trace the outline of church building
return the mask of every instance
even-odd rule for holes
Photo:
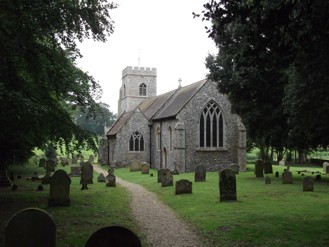
[[[156,169],[167,168],[172,170],[176,168],[181,172],[192,172],[196,166],[202,164],[210,171],[217,171],[222,168],[226,168],[233,164],[239,164],[241,172],[246,169],[246,130],[238,115],[231,113],[231,105],[226,95],[219,93],[215,82],[205,79],[183,87],[179,85],[176,89],[157,96],[157,72],[156,68],[133,67],[127,66],[122,73],[122,85],[120,91],[118,105],[118,119],[107,132],[109,159],[110,163],[123,163],[127,164],[134,159],[149,163],[151,167]]]

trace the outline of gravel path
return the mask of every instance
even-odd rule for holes
[[[149,247],[201,247],[202,245],[198,237],[184,221],[178,218],[174,211],[160,201],[154,193],[148,191],[142,186],[132,183],[126,181],[116,177],[116,183],[130,190],[132,197],[132,201],[130,207],[132,208],[133,214],[140,227],[146,236]],[[94,166],[94,170],[99,173],[107,174],[106,170],[95,165]]]

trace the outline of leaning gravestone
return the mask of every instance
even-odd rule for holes
[[[313,178],[309,176],[305,176],[303,179],[303,192],[313,192],[314,190],[314,180]]]
[[[197,182],[205,182],[206,180],[206,167],[205,167],[202,165],[198,165],[195,169],[195,173],[194,176],[195,174],[194,178],[195,177],[194,181]]]
[[[132,160],[130,164],[130,172],[141,171],[141,163],[137,160]]]
[[[39,161],[39,167],[45,167],[46,163],[46,162],[45,158],[41,158]]]
[[[161,183],[161,177],[162,177],[165,170],[166,169],[162,169],[158,170],[157,174],[158,172],[158,178],[157,182],[160,183]]]
[[[257,160],[255,163],[255,172],[256,178],[262,178],[264,177],[263,168],[263,161],[261,160]]]
[[[105,177],[103,174],[104,173],[100,173],[97,179],[97,182],[106,182]]]
[[[192,192],[192,182],[189,181],[185,179],[183,179],[176,182],[175,194],[177,195],[180,194],[191,194]]]
[[[80,184],[82,184],[82,188],[80,189],[88,189],[87,184],[93,184],[93,167],[90,162],[84,162],[81,167],[81,177]]]
[[[164,171],[161,177],[161,185],[162,187],[173,186],[173,175],[172,175],[170,170],[168,169],[164,169]]]
[[[149,174],[150,166],[145,162],[141,164],[141,174]]]
[[[230,167],[230,169],[236,172],[236,174],[239,174],[240,166],[236,164],[231,164]]]
[[[87,241],[85,247],[106,247],[110,246],[121,247],[142,247],[141,243],[139,239],[133,232],[126,228],[119,226],[110,226],[101,229],[92,234]]]
[[[220,199],[221,203],[223,201],[233,201],[237,200],[236,181],[236,175],[235,171],[228,169],[224,169],[219,172],[219,183]]]
[[[267,161],[269,160],[266,161],[265,160],[263,164],[264,174],[273,174],[273,170],[271,161]]]
[[[51,216],[46,212],[40,209],[36,208],[29,208],[22,210],[12,216],[5,230],[5,247],[56,247],[56,226]]]
[[[282,183],[285,184],[291,184],[293,183],[292,172],[288,171],[290,170],[285,170],[282,174]]]
[[[50,194],[48,202],[48,206],[69,206],[70,204],[70,199],[69,195],[70,189],[71,180],[70,178],[64,170],[57,170],[52,177],[50,181]]]

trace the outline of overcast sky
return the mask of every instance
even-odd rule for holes
[[[93,76],[101,84],[103,91],[103,96],[101,101],[110,105],[110,111],[117,113],[117,105],[121,83],[122,70],[128,66],[157,67],[157,75],[158,95],[177,88],[179,78],[182,78],[182,87],[205,78],[208,72],[205,66],[205,59],[208,54],[217,51],[213,42],[208,36],[204,27],[210,23],[202,22],[200,17],[193,19],[192,12],[200,13],[203,9],[203,5],[209,0],[113,0],[120,5],[116,9],[111,11],[111,15],[114,21],[115,30],[105,43],[86,40],[79,47],[83,58],[78,60],[78,66]]]

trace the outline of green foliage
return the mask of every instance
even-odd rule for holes
[[[324,0],[318,1],[297,1],[293,0],[265,1],[213,0],[204,5],[203,19],[211,21],[211,25],[208,29],[209,37],[213,39],[219,48],[218,55],[210,55],[205,62],[210,71],[209,78],[218,81],[218,86],[220,91],[227,94],[233,104],[233,110],[241,116],[246,127],[249,137],[260,148],[263,159],[265,149],[272,147],[280,152],[285,148],[294,148],[300,150],[306,150],[320,145],[325,146],[329,144],[329,129],[328,106],[329,81],[328,64],[328,55],[329,35],[327,31],[329,26],[329,21],[326,17],[329,13],[329,2]]]
[[[99,41],[105,41],[107,36],[113,32],[113,23],[108,12],[117,6],[104,0],[88,1],[73,1],[9,0],[5,0],[0,2],[0,99],[1,119],[0,148],[1,166],[10,164],[14,156],[16,160],[25,160],[30,154],[30,150],[34,147],[40,147],[47,142],[61,142],[68,145],[73,137],[77,140],[77,146],[86,145],[92,148],[97,148],[94,137],[73,122],[70,116],[70,112],[77,107],[88,108],[90,112],[94,112],[98,107],[97,101],[101,93],[100,86],[91,76],[76,67],[75,59],[80,55],[75,43],[89,37]]]

